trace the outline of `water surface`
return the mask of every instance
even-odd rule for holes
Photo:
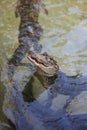
[[[54,57],[56,61],[57,61],[61,71],[67,75],[72,76],[79,75],[83,76],[81,77],[87,76],[87,66],[86,68],[87,60],[87,1],[85,0],[72,0],[74,1],[66,0],[52,0],[48,1],[44,0],[45,5],[48,10],[48,16],[44,14],[46,13],[41,9],[39,20],[44,30],[44,33],[39,42],[43,47],[43,52],[45,51],[47,52]],[[0,42],[0,63],[2,67],[1,77],[0,90],[1,88],[0,93],[4,92],[1,96],[0,103],[2,106],[2,101],[4,97],[5,89],[5,85],[10,84],[7,77],[7,70],[8,66],[7,64],[8,60],[12,55],[19,44],[18,41],[18,33],[19,19],[20,18],[16,19],[14,14],[15,6],[15,2],[12,0],[10,1],[6,0],[2,0],[0,6],[1,10],[0,11],[0,37],[1,35]],[[84,89],[81,94],[77,95],[72,101],[67,108],[67,112],[71,115],[76,115],[87,114],[87,93]],[[21,91],[28,80],[29,80],[29,76],[32,76],[32,73],[30,69],[25,67],[18,67],[17,71],[15,72],[14,79],[16,80],[20,87],[18,88],[20,92]],[[70,95],[66,96],[65,95],[61,93],[62,94],[58,94],[56,98],[55,97],[52,103],[53,103],[49,108],[49,110],[56,111],[62,108],[65,104],[66,100],[69,96]],[[45,93],[43,88],[39,86],[39,82],[38,85],[34,85],[34,96],[37,97],[42,92],[43,92],[38,99],[41,104],[45,104],[45,102],[49,102],[47,97],[47,90]],[[0,118],[1,122],[6,121],[8,124],[8,121],[3,113]],[[27,58],[22,59],[26,62],[28,62]],[[35,91],[39,88],[39,93]],[[83,83],[87,84],[85,79]],[[33,108],[34,106],[36,104],[33,104]],[[63,85],[65,81],[66,80],[64,80]],[[80,84],[82,83],[78,80],[81,83],[77,83]],[[44,96],[44,101],[43,99]],[[31,107],[32,109],[32,104]]]

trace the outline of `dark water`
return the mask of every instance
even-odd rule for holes
[[[57,61],[60,67],[60,71],[58,73],[58,77],[56,81],[48,90],[44,90],[40,83],[35,79],[33,86],[33,94],[36,100],[30,103],[24,101],[22,93],[24,87],[29,80],[32,76],[34,72],[33,67],[27,67],[19,66],[15,72],[12,82],[9,82],[7,75],[8,67],[8,63],[7,65],[8,60],[12,55],[19,44],[17,39],[18,33],[19,19],[16,19],[14,15],[15,2],[6,0],[7,1],[1,1],[0,9],[0,33],[1,37],[0,54],[1,74],[0,87],[0,106],[2,106],[0,110],[0,130],[4,129],[30,130],[83,130],[87,130],[87,71],[87,66],[86,68],[87,60],[87,10],[86,6],[87,2],[86,0],[73,0],[72,2],[68,0],[64,1],[56,0],[44,1],[49,12],[48,16],[45,15],[43,10],[41,10],[39,21],[44,29],[44,33],[39,42],[43,47],[42,51],[46,51],[54,57]],[[23,60],[23,62],[29,63],[26,57]],[[12,125],[8,119],[10,119],[15,126]]]

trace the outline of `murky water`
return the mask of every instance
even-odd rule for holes
[[[87,24],[87,0],[71,0],[73,1],[67,0],[48,0],[50,1],[44,0],[45,5],[46,3],[46,7],[48,10],[48,16],[46,15],[45,14],[43,10],[41,10],[39,20],[44,30],[44,33],[39,42],[39,44],[42,44],[43,48],[43,52],[45,51],[47,52],[55,58],[59,65],[61,71],[65,73],[67,75],[73,76],[79,74],[77,75],[82,75],[82,77],[87,76]],[[5,92],[5,88],[6,84],[10,84],[7,78],[7,64],[8,60],[12,55],[19,44],[18,41],[18,33],[19,19],[20,18],[16,19],[14,14],[15,6],[15,2],[12,0],[10,1],[6,0],[2,0],[0,6],[0,36],[0,63],[2,67],[1,78],[0,89],[0,93]],[[83,92],[74,98],[67,108],[67,110],[70,115],[87,114],[87,92],[84,90]],[[26,68],[27,67],[18,67],[18,68],[14,77],[20,86],[19,90],[21,90],[28,80],[28,76],[32,76],[31,70]],[[49,107],[52,111],[56,111],[60,110],[65,103],[68,97],[63,94],[58,94],[54,100],[53,99],[53,104]],[[39,103],[44,104],[47,102],[47,91],[42,93],[38,99]],[[36,98],[40,93],[45,90],[41,87],[36,86],[38,87],[34,86],[34,94]],[[8,120],[6,119],[4,113],[0,118],[1,122],[2,122],[6,121],[8,124]],[[2,102],[4,95],[2,94],[0,100],[1,107],[2,103]],[[39,94],[36,92],[35,87],[39,89]],[[28,62],[27,58],[22,59],[26,62]],[[86,79],[85,79],[84,83],[87,84]],[[34,106],[36,104],[33,104],[33,108]],[[31,106],[30,110],[31,108],[32,110],[32,104]],[[42,124],[39,121],[40,125]],[[34,119],[37,123],[36,119]],[[38,125],[37,128],[39,127]]]

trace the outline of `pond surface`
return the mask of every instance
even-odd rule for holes
[[[68,130],[72,129],[77,130],[87,130],[87,126],[84,120],[87,121],[87,64],[87,7],[87,0],[71,0],[73,1],[67,0],[44,0],[44,2],[48,11],[48,15],[47,16],[41,8],[40,14],[39,21],[42,27],[43,27],[44,33],[41,38],[39,42],[43,47],[41,52],[48,52],[48,54],[52,55],[57,62],[60,68],[60,74],[59,72],[60,77],[52,87],[59,86],[57,87],[65,86],[59,93],[58,90],[56,95],[51,98],[50,94],[50,89],[46,90],[42,87],[40,83],[34,84],[33,90],[34,96],[38,100],[29,104],[23,101],[21,91],[23,90],[26,83],[33,74],[30,68],[22,67],[19,66],[14,75],[14,79],[17,83],[17,89],[21,98],[18,97],[13,101],[16,96],[14,91],[16,90],[11,88],[11,84],[7,77],[8,61],[11,57],[15,49],[19,46],[18,39],[18,31],[19,23],[20,19],[15,18],[14,12],[15,8],[15,2],[12,0],[11,1],[5,0],[1,0],[0,9],[0,37],[1,35],[0,42],[0,62],[1,70],[0,97],[1,95],[0,102],[0,106],[3,106],[0,109],[0,113],[3,113],[0,117],[0,124],[1,124],[0,128],[5,130],[10,129],[8,118],[13,122],[16,120],[16,123],[19,119],[19,122],[16,127],[17,130],[24,130],[24,125],[26,124],[26,120],[30,120],[30,125],[27,124],[26,130],[30,129],[33,130],[40,130],[38,129],[45,130],[58,130]],[[65,113],[65,109],[62,109],[66,102],[66,101],[71,95],[70,101],[71,101],[67,107]],[[28,62],[26,56],[23,60],[24,62]],[[73,125],[75,126],[74,129],[70,121],[74,121]],[[78,125],[80,120],[81,126],[76,126]],[[43,120],[45,120],[45,123],[43,127]],[[23,127],[21,122],[24,122]],[[65,116],[69,114],[69,117]],[[26,116],[29,114],[30,117]],[[40,125],[35,125],[35,123],[38,124]],[[4,101],[4,106],[2,105]],[[16,106],[14,109],[14,104]],[[16,114],[11,114],[14,112]],[[5,99],[8,98],[8,101]],[[73,87],[74,85],[74,89],[72,89]],[[79,116],[79,118],[75,116]],[[11,127],[13,128],[13,124]],[[68,77],[71,76],[71,78]],[[5,98],[4,96],[5,93]]]

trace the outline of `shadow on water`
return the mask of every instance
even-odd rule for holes
[[[8,65],[8,70],[7,75],[8,73],[8,78],[10,81],[4,87],[3,83],[0,83],[3,89],[2,90],[6,87],[5,92],[5,96],[3,106],[3,110],[8,119],[7,120],[7,124],[0,124],[0,130],[3,130],[3,125],[5,130],[5,126],[10,127],[14,125],[10,125],[9,120],[14,124],[16,130],[84,130],[82,129],[87,130],[87,114],[80,114],[72,115],[68,113],[67,108],[74,98],[78,96],[81,92],[87,91],[87,76],[80,76],[78,75],[70,77],[60,71],[58,71],[58,75],[56,80],[55,81],[49,88],[45,90],[36,98],[34,96],[32,92],[32,82],[34,81],[32,78],[34,74],[35,70],[35,68],[32,64],[20,63],[21,61],[30,50],[32,45],[34,47],[33,51],[37,52],[35,53],[40,53],[41,51],[41,46],[38,46],[38,42],[42,34],[43,30],[38,22],[39,10],[38,4],[45,9],[46,14],[48,10],[46,10],[44,5],[40,5],[40,3],[35,3],[35,5],[37,5],[32,7],[33,3],[28,0],[25,0],[25,3],[20,4],[20,2],[18,2],[17,13],[16,11],[16,16],[20,15],[21,19],[21,22],[19,28],[19,41],[20,45],[18,47],[15,51],[11,59],[9,60]],[[18,68],[20,66],[25,66],[32,70],[30,74],[29,72],[29,77],[28,83],[24,84],[21,83],[20,82],[17,76],[15,80],[15,72]],[[59,94],[61,94],[67,96],[62,107],[59,107],[59,103],[60,97],[59,99]],[[34,2],[41,2],[38,0],[31,0]],[[31,13],[29,12],[32,12],[32,8],[33,8],[35,12]],[[29,92],[26,96],[26,92],[30,91]],[[13,126],[12,128],[8,128],[10,129],[13,130]],[[20,84],[22,84],[22,89],[20,85]],[[28,10],[28,6],[29,8],[31,10]],[[26,15],[24,14],[29,14],[30,15]],[[30,2],[29,4],[26,2]],[[4,92],[0,92],[0,93],[4,93]],[[23,2],[22,0],[19,1]],[[36,84],[33,85],[36,86]],[[0,102],[2,102],[1,99]],[[7,127],[6,130],[8,129]]]

